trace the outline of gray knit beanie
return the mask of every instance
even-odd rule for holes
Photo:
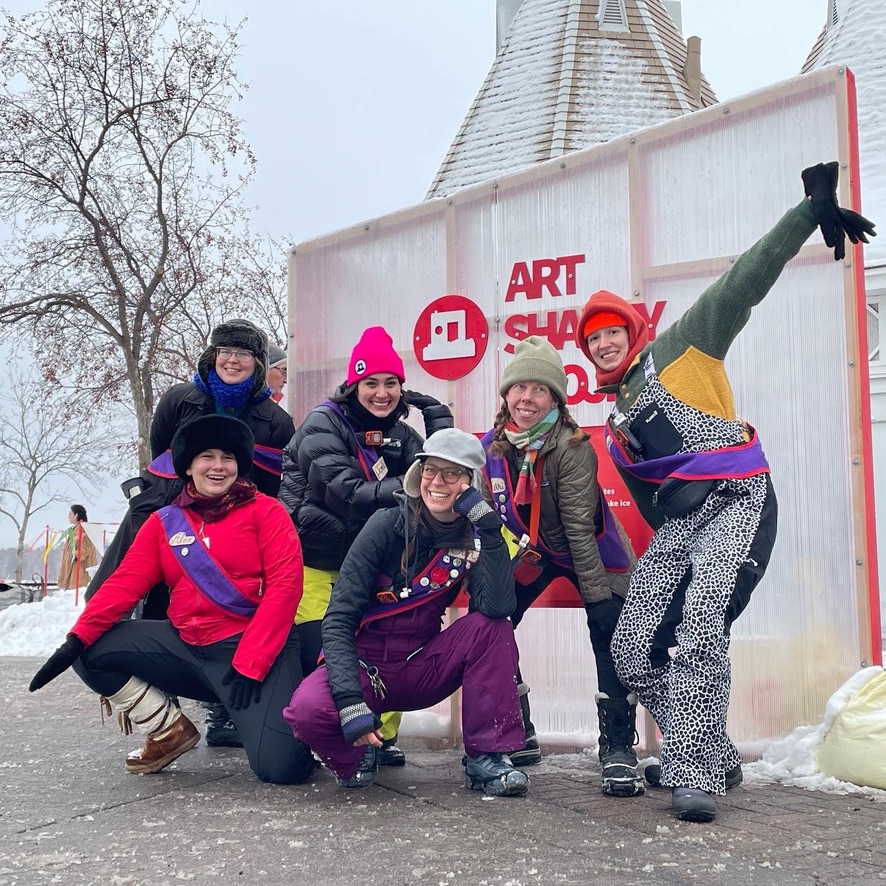
[[[511,386],[516,383],[532,381],[544,384],[548,387],[559,404],[565,405],[567,398],[567,378],[560,355],[547,339],[533,335],[516,344],[514,359],[506,366],[500,381],[500,394],[504,397]]]

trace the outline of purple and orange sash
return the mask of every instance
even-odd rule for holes
[[[489,452],[495,429],[491,429],[481,440],[487,455],[484,476],[493,499],[494,507],[507,527],[518,539],[530,533],[518,512],[515,502],[514,489],[505,459],[491,456]],[[595,536],[601,561],[608,572],[628,572],[631,566],[631,559],[619,534],[608,503],[598,483],[598,498],[601,506],[602,528]],[[562,567],[574,570],[573,559],[569,553],[553,551],[538,538],[532,545],[548,556],[553,562]]]

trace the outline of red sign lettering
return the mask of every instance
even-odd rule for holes
[[[545,288],[551,296],[576,295],[576,271],[577,265],[585,262],[585,256],[580,254],[547,259],[533,260],[531,272],[526,262],[516,262],[513,266],[505,301],[512,302],[518,293],[523,293],[527,299],[537,299],[542,297]],[[565,271],[564,290],[558,285],[561,275],[561,271]]]

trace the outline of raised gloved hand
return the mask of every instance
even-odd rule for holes
[[[623,600],[615,594],[611,597],[585,605],[589,629],[598,631],[604,637],[611,637],[615,630],[623,605]]]
[[[227,708],[238,710],[248,707],[251,703],[260,701],[262,681],[253,679],[241,674],[231,665],[228,671],[222,679],[222,685],[231,685]]]
[[[411,406],[420,410],[424,421],[426,436],[430,437],[436,431],[454,426],[454,420],[450,409],[434,397],[413,391],[404,391],[403,396],[406,403]]]
[[[345,707],[339,712],[343,735],[352,744],[365,735],[381,728],[381,722],[377,715],[364,702]]]
[[[835,160],[826,164],[819,163],[802,171],[801,175],[806,196],[810,198],[815,216],[827,246],[833,248],[835,260],[842,260],[845,256],[845,238],[847,234],[853,243],[867,242],[866,235],[875,235],[873,223],[856,212],[839,208],[836,193],[839,176],[839,165]]]
[[[472,486],[467,486],[459,495],[454,503],[453,508],[457,513],[466,517],[473,524],[481,528],[485,528],[497,531],[501,531],[501,520],[497,513],[493,510],[483,497],[480,491]]]
[[[33,692],[41,688],[65,671],[77,660],[86,647],[82,640],[73,633],[69,633],[64,642],[50,657],[34,676],[29,685],[29,691]]]

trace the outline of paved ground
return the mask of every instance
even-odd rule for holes
[[[843,797],[778,786],[742,786],[720,801],[718,820],[710,826],[676,822],[669,812],[669,791],[652,789],[641,798],[614,800],[598,793],[598,773],[591,756],[557,756],[530,770],[532,785],[527,799],[493,799],[462,788],[458,752],[413,750],[404,769],[383,771],[376,786],[361,792],[338,789],[329,773],[320,769],[310,784],[293,787],[266,786],[253,779],[241,751],[198,747],[158,775],[132,776],[123,769],[123,757],[138,744],[110,723],[100,726],[97,699],[69,672],[33,696],[24,688],[40,660],[3,657],[0,661],[0,886],[48,884],[222,884],[347,884],[479,886],[678,884],[832,884],[859,886],[886,882],[886,805],[862,796]]]

